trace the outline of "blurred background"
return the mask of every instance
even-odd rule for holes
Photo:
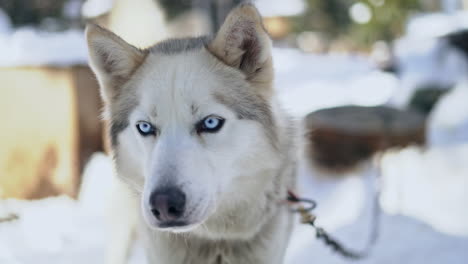
[[[356,263],[468,263],[468,0],[255,0],[266,26],[273,40],[273,52],[276,75],[275,87],[284,106],[304,127],[304,155],[299,171],[299,193],[318,201],[318,223],[352,248],[363,248],[374,221],[372,208],[376,201],[381,209],[379,238],[368,258]],[[0,0],[0,228],[0,263],[103,263],[109,236],[107,217],[111,202],[112,170],[100,115],[102,106],[95,77],[87,66],[87,50],[83,32],[86,22],[96,23],[111,30],[133,45],[143,48],[167,38],[211,34],[217,30],[227,14],[240,0]],[[315,240],[314,231],[305,226],[297,226],[287,253],[286,263],[348,263]],[[129,263],[145,263],[141,247],[137,242],[132,252]],[[377,201],[372,197],[378,191]]]

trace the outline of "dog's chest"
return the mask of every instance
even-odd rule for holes
[[[147,248],[149,263],[154,264],[277,264],[281,263],[283,258],[290,231],[289,218],[285,215],[279,219],[283,221],[274,221],[274,223],[251,240],[245,241],[213,241],[201,239],[196,239],[181,235],[169,235],[166,233],[156,233],[150,232],[146,233],[148,241]]]
[[[265,261],[264,256],[266,255],[260,245],[254,245],[250,242],[235,243],[217,242],[203,242],[191,240],[181,241],[175,242],[166,240],[164,244],[161,243],[151,250],[149,254],[149,263],[162,264],[242,264],[271,264],[271,262]]]

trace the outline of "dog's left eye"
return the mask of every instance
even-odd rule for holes
[[[143,121],[139,122],[138,122],[136,126],[139,133],[144,136],[153,135],[155,135],[156,131],[155,127],[151,124],[147,122]]]
[[[224,123],[225,120],[223,118],[215,116],[209,116],[201,120],[197,125],[197,132],[199,133],[206,132],[211,133],[215,133],[219,131],[222,127]]]

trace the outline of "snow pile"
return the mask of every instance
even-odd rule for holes
[[[111,199],[111,185],[113,181],[113,168],[108,156],[100,153],[95,153],[90,159],[83,173],[83,179],[81,185],[80,193],[78,195],[79,205],[90,214],[99,216],[102,217],[107,213],[102,209],[107,207],[108,203]],[[100,175],[97,177],[94,175]],[[102,187],[106,186],[106,188]]]
[[[446,39],[440,37],[450,33],[465,29],[468,29],[468,12],[463,11],[450,14],[439,13],[425,14],[421,14],[410,19],[406,28],[406,33],[404,37],[395,41],[393,45],[394,54],[401,84],[391,101],[391,104],[400,107],[406,106],[411,96],[416,90],[429,85],[444,88],[450,88],[460,81],[466,79],[466,74],[468,71],[468,62],[465,55],[462,52],[450,45]]]
[[[468,143],[450,146],[434,147],[424,151],[414,148],[410,148],[384,156],[383,162],[384,180],[384,190],[381,198],[383,206],[388,212],[402,214],[426,222],[438,230],[445,233],[460,236],[468,236],[468,212],[465,207],[468,202],[468,193],[466,188],[468,184]]]
[[[10,34],[0,34],[0,67],[25,66],[53,65],[60,66],[64,66],[78,64],[87,64],[87,47],[83,31],[79,30],[70,30],[63,32],[56,33],[46,32],[41,32],[35,29],[26,27],[17,30]]]
[[[23,27],[15,30],[14,31],[9,16],[0,8],[0,67],[31,66],[51,65],[58,66],[64,66],[80,64],[87,64],[87,48],[83,31],[79,30],[68,30],[64,32],[43,32],[37,29],[30,27]],[[64,11],[67,16],[75,19],[78,14],[74,11],[80,4],[78,0],[68,1],[65,6]]]
[[[445,39],[423,38],[415,38],[410,36],[401,39],[395,42],[394,50],[397,61],[398,74],[401,80],[401,87],[395,92],[395,96],[392,99],[392,103],[402,107],[406,105],[414,92],[418,89],[428,85],[444,88],[450,88],[459,81],[465,79],[468,71],[468,62],[462,52],[451,46]]]
[[[81,12],[83,16],[83,17],[88,18],[98,17],[107,13],[112,9],[115,0],[86,0],[83,5],[82,8]]]
[[[9,17],[4,11],[4,10],[0,8],[0,35],[7,34],[12,30],[12,25],[11,21]]]
[[[468,29],[468,11],[460,11],[448,14],[450,13],[441,13],[423,14],[415,16],[409,20],[406,29],[407,35],[417,38],[434,38],[442,36],[459,30]]]
[[[429,121],[427,135],[428,133],[428,141],[431,146],[446,145],[450,144],[451,145],[461,142],[468,142],[468,82],[461,82],[451,91],[440,100],[436,105],[430,116]]]
[[[348,104],[368,106],[373,106],[386,103],[398,87],[398,81],[395,76],[377,70],[370,60],[362,56],[337,54],[324,55],[306,54],[298,50],[288,49],[274,49],[273,54],[276,78],[275,86],[279,93],[279,98],[281,102],[290,113],[297,117],[302,117],[312,111],[322,108]]]

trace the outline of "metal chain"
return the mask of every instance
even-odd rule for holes
[[[325,244],[344,257],[354,260],[358,260],[367,257],[378,238],[380,211],[379,201],[380,193],[380,187],[377,185],[374,198],[372,221],[372,225],[367,245],[363,250],[359,251],[350,249],[346,247],[339,241],[331,236],[322,228],[316,226],[315,221],[317,217],[310,212],[315,209],[317,205],[316,201],[299,197],[291,191],[288,191],[287,201],[298,206],[291,211],[301,214],[301,223],[310,225],[316,230],[316,238],[324,242]],[[378,179],[381,173],[380,168],[380,161],[379,159],[378,170]],[[303,205],[308,205],[307,207]]]

